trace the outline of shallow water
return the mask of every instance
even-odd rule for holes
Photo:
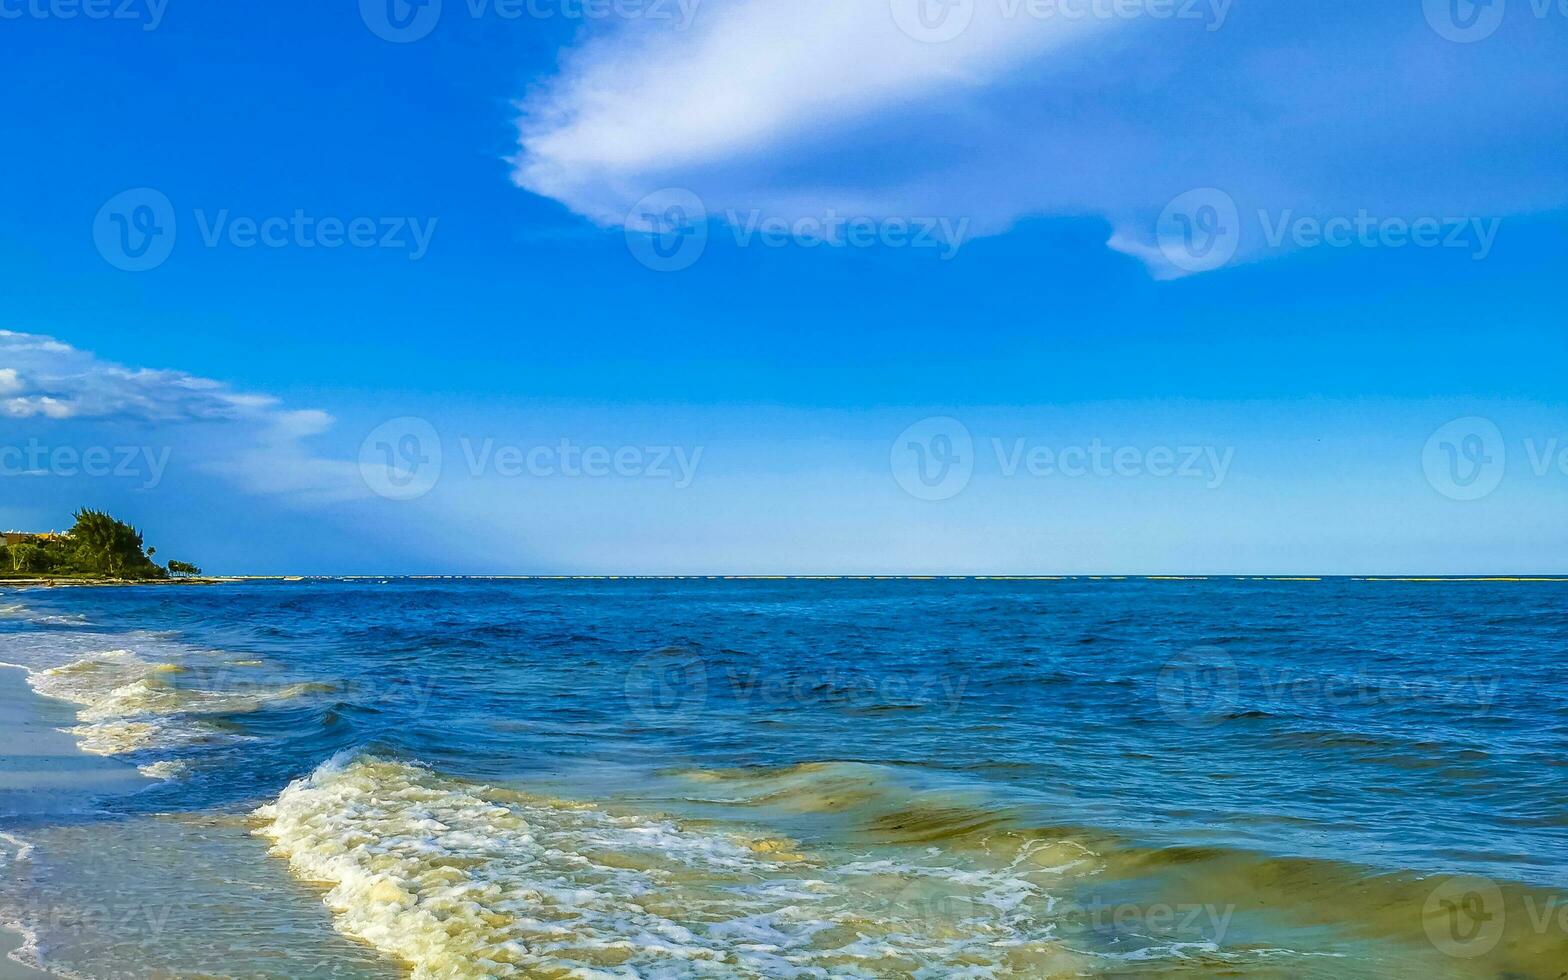
[[[0,661],[22,666],[84,749],[141,770],[141,789],[4,813],[5,917],[27,928],[52,969],[88,976],[971,976],[1554,977],[1568,971],[1568,665],[1568,583],[1238,580],[529,581],[381,580],[274,582],[219,587],[34,590],[0,597]]]

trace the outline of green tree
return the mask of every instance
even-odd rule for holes
[[[45,570],[46,564],[44,552],[38,545],[26,542],[22,542],[11,546],[9,552],[12,570],[16,572],[36,572]]]
[[[202,574],[202,570],[193,564],[188,563],[176,560],[170,560],[167,564],[168,570],[171,574],[179,576],[198,576]]]
[[[79,561],[87,570],[117,578],[138,578],[161,577],[165,572],[145,554],[142,534],[134,528],[102,512],[83,509],[74,514],[75,524],[69,533]]]

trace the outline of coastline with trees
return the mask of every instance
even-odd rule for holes
[[[86,583],[91,584],[180,582],[191,583],[219,580],[203,578],[199,566],[175,559],[161,565],[155,560],[156,548],[147,546],[140,530],[101,511],[84,508],[74,513],[74,524],[67,532],[6,532],[0,546],[0,581],[10,584]]]

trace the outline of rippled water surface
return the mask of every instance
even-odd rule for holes
[[[952,976],[1563,977],[1568,956],[1568,583],[1475,581],[1077,580],[584,581],[384,580],[262,582],[216,587],[31,590],[0,596],[0,659],[39,696],[39,718],[132,779],[49,796],[0,788],[5,912],[53,971],[91,976],[731,977]]]

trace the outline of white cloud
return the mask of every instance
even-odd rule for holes
[[[171,439],[202,447],[200,468],[231,480],[245,492],[279,496],[295,502],[313,504],[365,498],[370,494],[354,462],[320,457],[311,452],[308,441],[331,430],[335,419],[323,411],[284,408],[275,397],[233,390],[222,382],[172,370],[134,368],[110,362],[46,336],[0,330],[0,408],[0,415],[37,425],[54,422],[125,423],[163,431]]]
[[[1108,22],[1006,18],[996,3],[979,3],[964,33],[944,43],[924,43],[901,30],[887,1],[797,0],[732,0],[706,3],[692,28],[671,31],[640,24],[593,39],[565,59],[562,74],[524,103],[516,181],[522,187],[560,200],[577,211],[603,223],[619,223],[632,203],[657,188],[654,175],[674,171],[692,175],[706,164],[768,151],[784,141],[818,138],[839,125],[946,87],[970,88],[990,83],[1020,59],[1112,25]],[[925,0],[895,0],[893,8],[909,7]]]
[[[300,504],[326,504],[363,499],[370,495],[357,462],[313,456],[306,448],[306,440],[331,430],[335,419],[318,409],[272,412],[265,426],[255,435],[257,445],[236,450],[226,458],[209,461],[202,468],[227,478],[253,493],[281,496]]]
[[[893,13],[925,0],[708,0],[688,30],[636,24],[589,35],[522,103],[515,182],[607,227],[624,223],[634,202],[669,187],[695,191],[712,218],[736,211],[793,219],[837,215],[965,218],[974,234],[997,234],[1031,215],[1103,220],[1111,247],[1143,261],[1161,279],[1194,272],[1171,262],[1155,225],[1166,204],[1194,188],[1219,188],[1234,200],[1241,219],[1236,261],[1291,250],[1292,240],[1271,243],[1258,213],[1326,218],[1368,211],[1375,217],[1509,216],[1568,207],[1560,139],[1568,104],[1568,36],[1521,15],[1483,44],[1455,45],[1427,26],[1417,6],[1260,4],[1232,9],[1229,0],[1158,2],[967,0],[974,21],[947,43],[921,43],[899,29]],[[1098,16],[1031,15],[1044,9],[1112,11]]]
[[[268,409],[277,401],[269,397],[232,392],[221,383],[176,371],[131,368],[105,361],[46,336],[0,330],[0,392],[11,396],[4,404],[7,415],[17,418],[133,419],[152,422],[243,418]]]

